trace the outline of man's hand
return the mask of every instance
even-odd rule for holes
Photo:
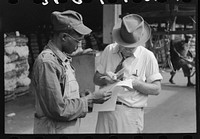
[[[111,93],[111,91],[107,92],[103,91],[105,92],[97,91],[92,93],[91,93],[85,97],[88,99],[88,102],[100,104],[104,103],[106,101],[111,98],[112,91]]]
[[[92,92],[88,89],[86,89],[82,92],[80,92],[80,97],[84,97],[90,94]]]
[[[97,91],[98,92],[94,92],[93,95],[93,103],[101,104],[110,99],[112,94],[112,92],[111,91],[107,92],[103,92]]]
[[[125,79],[131,79],[132,81],[132,85],[134,90],[134,83],[135,85],[138,81],[142,81],[141,80],[138,76],[133,74],[134,75],[132,75]],[[133,89],[129,89],[127,90],[131,90]]]
[[[116,82],[121,81],[117,78],[117,74],[116,74],[112,72],[107,72],[105,75],[100,77],[100,78],[105,80],[106,84],[112,84]]]
[[[111,77],[109,76],[111,75],[99,73],[100,72],[96,71],[93,79],[94,83],[99,86],[106,86],[104,85],[112,84],[120,80],[117,79],[116,80]]]
[[[114,79],[107,75],[103,75],[105,76],[101,76],[100,78],[105,80],[103,81],[107,84],[112,84],[116,82],[117,80]]]

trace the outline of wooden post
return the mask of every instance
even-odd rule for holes
[[[177,18],[176,16],[172,22],[171,29],[171,31],[175,31],[176,29],[176,18]],[[175,40],[175,35],[173,33],[171,36],[171,40]]]
[[[196,16],[193,16],[193,30],[196,30]]]
[[[103,5],[103,42],[104,44],[108,44],[113,43],[112,32],[112,30],[115,24],[120,20],[119,15],[121,15],[121,5],[117,4],[113,5]]]

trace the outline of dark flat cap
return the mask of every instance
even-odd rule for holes
[[[83,24],[83,20],[82,15],[77,12],[70,10],[66,10],[68,11],[60,12],[56,11],[52,12],[51,16],[51,20],[55,31],[61,31],[66,30],[70,28],[74,29],[74,30],[83,35],[85,35],[91,33],[92,30]]]

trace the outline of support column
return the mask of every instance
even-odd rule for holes
[[[115,24],[120,20],[119,15],[121,15],[121,6],[120,4],[117,4],[113,5],[103,5],[103,42],[104,44],[108,44],[113,43],[112,32],[112,30]]]
[[[176,16],[172,22],[171,27],[171,31],[175,31],[176,29],[176,18],[177,18]],[[171,40],[175,40],[175,34],[172,34],[171,36]]]
[[[193,30],[196,30],[196,16],[193,16]]]

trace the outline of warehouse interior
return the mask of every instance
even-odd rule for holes
[[[25,39],[25,44],[26,42],[29,50],[28,61],[29,66],[29,70],[31,70],[34,60],[47,42],[50,37],[51,32],[52,28],[50,21],[50,13],[54,11],[62,11],[68,9],[75,10],[79,12],[83,15],[85,24],[89,26],[93,31],[93,36],[91,35],[86,39],[85,44],[85,48],[89,48],[102,51],[108,43],[104,41],[103,32],[103,27],[105,23],[103,21],[105,17],[103,17],[103,5],[100,4],[99,1],[93,1],[90,3],[84,3],[80,5],[76,4],[71,1],[63,4],[56,4],[51,0],[48,5],[37,4],[32,1],[21,0],[16,4],[11,4],[3,0],[2,13],[2,25],[3,33],[8,34],[16,34],[16,31],[26,36],[28,40]],[[188,34],[193,35],[195,40],[196,28],[196,20],[196,1],[194,0],[189,3],[190,4],[181,2],[179,3],[158,3],[160,2],[154,3],[143,2],[139,3],[122,3],[121,8],[121,16],[130,13],[136,13],[140,15],[151,25],[152,29],[152,39],[155,47],[164,49],[160,51],[156,51],[156,55],[158,59],[159,63],[165,65],[166,57],[166,52],[169,46],[169,41],[166,45],[166,38],[170,38],[172,40],[179,38],[184,39],[184,35]]]
[[[2,15],[2,29],[5,34],[16,34],[16,31],[26,36],[28,40],[25,39],[25,44],[26,42],[29,50],[28,60],[29,68],[30,72],[34,61],[34,60],[47,42],[50,37],[51,32],[52,28],[50,21],[50,13],[54,11],[62,11],[68,9],[75,10],[83,15],[85,24],[89,26],[93,31],[92,35],[86,38],[85,48],[89,48],[102,51],[108,43],[104,41],[103,32],[103,27],[105,23],[103,21],[105,17],[103,17],[103,5],[100,4],[99,1],[93,1],[90,3],[84,3],[80,5],[76,4],[71,1],[63,4],[56,4],[51,0],[48,5],[37,4],[32,1],[21,0],[16,4],[11,4],[3,0]],[[152,38],[155,47],[161,50],[155,52],[159,62],[165,66],[166,66],[166,52],[169,48],[169,41],[167,45],[166,38],[173,40],[179,38],[184,39],[184,35],[188,34],[193,35],[195,40],[196,26],[196,1],[194,0],[189,3],[190,4],[181,2],[179,3],[158,3],[160,2],[154,3],[143,2],[139,3],[132,3],[126,4],[122,2],[120,11],[121,15],[125,15],[129,13],[136,13],[140,15],[151,25],[153,37]],[[110,32],[104,32],[104,34],[108,34]]]
[[[1,2],[2,4],[2,15],[1,19],[2,27],[1,27],[4,34],[4,43],[11,41],[5,38],[10,36],[18,38],[18,43],[9,45],[12,46],[14,45],[25,46],[19,50],[13,50],[7,49],[11,53],[6,54],[4,49],[4,67],[5,65],[5,55],[10,56],[12,52],[17,52],[21,51],[21,64],[20,61],[20,56],[16,57],[16,54],[11,57],[16,60],[12,62],[17,62],[18,66],[23,65],[26,67],[13,75],[9,72],[6,74],[4,70],[4,81],[8,78],[7,83],[15,84],[14,82],[9,80],[11,77],[16,76],[21,79],[26,79],[20,82],[11,89],[6,90],[4,95],[5,103],[16,101],[20,97],[29,93],[29,81],[26,80],[31,76],[31,69],[35,59],[42,50],[44,46],[48,41],[51,35],[52,27],[49,14],[54,11],[63,11],[69,9],[74,10],[82,14],[85,24],[89,26],[93,31],[91,35],[85,37],[85,43],[84,48],[86,49],[91,48],[95,52],[84,55],[79,55],[74,58],[74,64],[77,68],[87,68],[86,71],[88,71],[85,76],[79,77],[83,74],[81,70],[78,71],[78,80],[82,83],[81,88],[82,89],[86,86],[91,86],[90,89],[95,91],[95,87],[92,83],[86,84],[82,78],[87,78],[87,82],[92,82],[92,77],[91,73],[94,73],[95,69],[95,53],[98,51],[102,51],[108,43],[104,41],[103,33],[104,19],[103,14],[104,10],[99,1],[94,0],[90,3],[86,3],[78,5],[70,1],[64,4],[60,4],[56,5],[53,1],[49,1],[49,4],[45,6],[40,4],[36,4],[28,0],[19,0],[17,4],[11,4],[6,1]],[[166,64],[167,58],[167,54],[169,50],[170,41],[173,41],[177,39],[185,39],[185,35],[189,35],[194,39],[193,52],[195,56],[198,49],[196,46],[197,30],[197,0],[192,0],[189,4],[184,2],[176,3],[146,3],[148,2],[137,3],[129,2],[129,4],[125,3],[121,4],[121,16],[131,13],[136,13],[142,16],[152,27],[152,39],[154,46],[157,50],[155,54],[160,66],[164,68],[170,66]],[[24,53],[28,48],[29,54]],[[9,58],[8,64],[12,63]],[[13,68],[10,65],[6,68]],[[23,81],[26,84],[23,86]],[[86,64],[80,64],[81,62]],[[32,102],[33,98],[31,98]]]

